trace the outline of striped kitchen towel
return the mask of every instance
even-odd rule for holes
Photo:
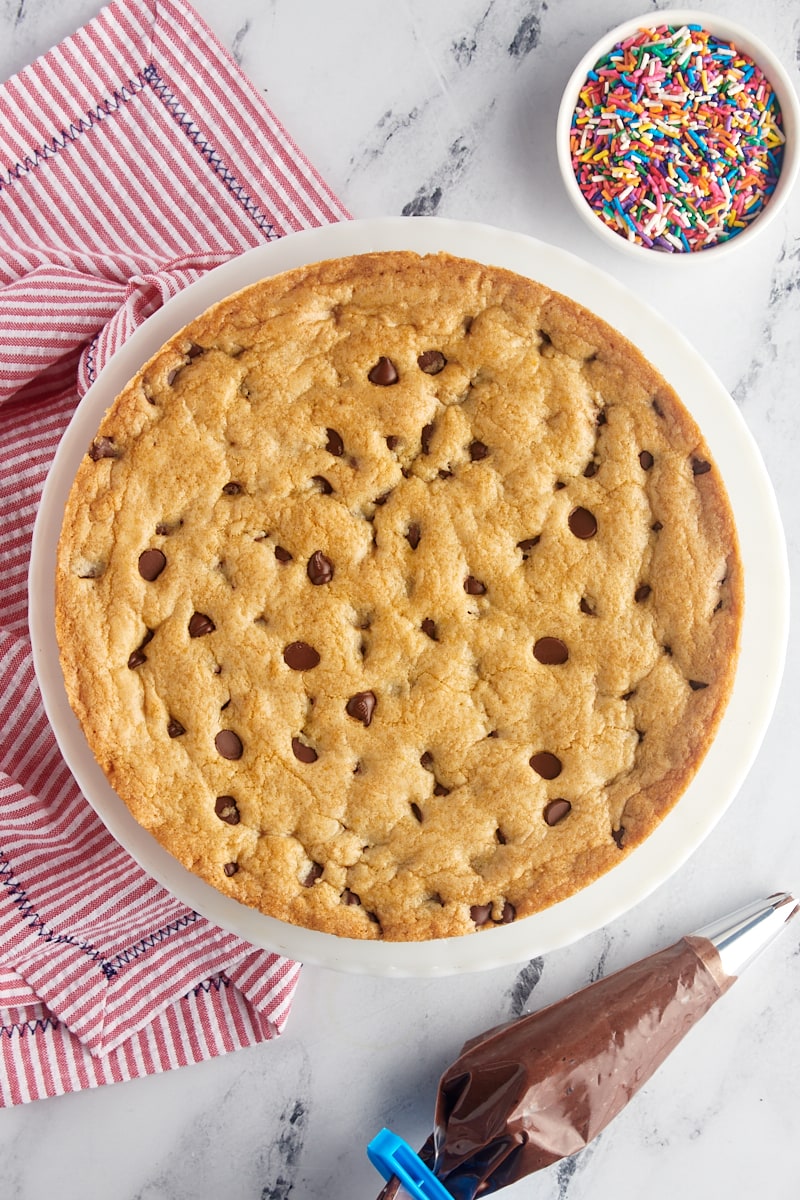
[[[214,927],[165,892],[113,840],[80,793],[57,749],[44,713],[34,673],[27,624],[27,572],[32,528],[42,485],[60,437],[82,393],[133,329],[177,291],[229,257],[289,232],[347,218],[347,214],[198,15],[182,0],[116,0],[80,31],[0,87],[0,529],[0,963],[0,1106],[173,1068],[274,1037],[286,1020],[300,967]]]

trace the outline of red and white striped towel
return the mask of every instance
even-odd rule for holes
[[[218,929],[168,895],[115,843],[81,795],[61,758],[45,717],[33,671],[27,624],[27,571],[32,528],[40,492],[57,443],[82,393],[133,329],[168,298],[214,265],[284,233],[347,218],[345,212],[199,16],[182,0],[116,0],[85,27],[0,88],[0,636],[0,1106],[177,1067],[275,1036],[285,1023],[300,968]]]

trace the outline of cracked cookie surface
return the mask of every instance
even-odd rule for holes
[[[732,687],[743,601],[741,564],[725,489],[697,426],[663,379],[621,335],[567,298],[511,273],[449,256],[391,252],[330,261],[263,281],[213,307],[165,345],[115,400],[80,466],[66,509],[57,569],[57,631],[68,695],[98,762],[135,817],[181,862],[220,890],[285,921],[349,937],[415,940],[473,932],[527,916],[586,886],[648,835],[687,787],[713,736]]]

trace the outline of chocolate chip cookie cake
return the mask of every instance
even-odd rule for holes
[[[346,937],[417,940],[480,932],[528,916],[590,884],[650,834],[683,792],[712,740],[732,687],[744,599],[734,522],[721,478],[698,428],[670,387],[627,340],[578,304],[524,277],[445,255],[386,252],[323,262],[262,281],[216,305],[170,340],[140,371],[111,406],[80,465],[67,505],[57,568],[57,631],[67,692],[96,758],[135,818],[184,865],[224,893],[284,921]]]

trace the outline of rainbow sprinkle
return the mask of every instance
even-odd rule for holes
[[[572,166],[584,198],[608,227],[632,242],[665,252],[682,253],[706,249],[736,236],[759,215],[774,190],[781,170],[784,139],[780,106],[770,84],[756,64],[732,44],[719,40],[697,25],[659,26],[640,30],[617,45],[594,65],[581,89],[569,132]]]

